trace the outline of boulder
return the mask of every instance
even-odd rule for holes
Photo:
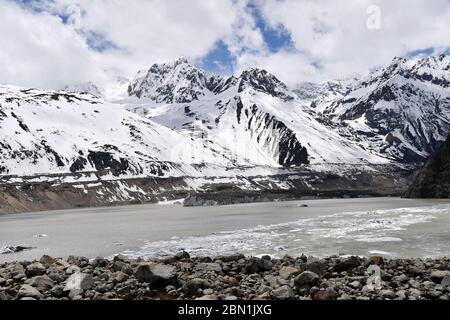
[[[307,286],[314,286],[318,285],[320,281],[320,277],[316,274],[312,272],[309,271],[305,271],[295,278],[294,283],[297,288],[301,288]]]
[[[449,287],[450,285],[450,275],[448,275],[444,277],[441,282],[441,286],[444,288]]]
[[[150,284],[152,288],[160,288],[165,287],[168,285],[175,285],[177,282],[176,268],[172,266],[160,264],[143,263],[138,266],[134,276],[141,282],[144,282]]]
[[[92,288],[94,284],[94,280],[92,276],[92,275],[84,273],[78,272],[70,276],[66,283],[65,288],[64,286],[64,291],[84,290],[88,290]]]
[[[108,264],[108,263],[104,258],[100,257],[97,257],[90,262],[90,263],[93,268],[103,268],[107,266]]]
[[[245,266],[245,270],[247,274],[253,274],[266,271],[270,271],[273,267],[273,263],[269,260],[266,259],[250,258],[247,262]]]
[[[179,252],[176,254],[175,255],[176,260],[189,260],[190,258],[190,256],[188,252],[184,251],[180,252]]]
[[[333,287],[329,287],[324,290],[320,290],[313,293],[312,296],[312,300],[325,301],[332,300],[336,300],[337,298],[337,294]]]
[[[25,272],[25,274],[29,277],[39,276],[45,274],[47,269],[46,268],[42,263],[38,262],[34,262],[26,267]]]
[[[432,281],[438,284],[442,284],[441,283],[445,277],[450,276],[450,271],[433,271],[430,276]]]
[[[43,276],[37,276],[27,280],[27,284],[28,284],[36,288],[41,291],[43,291],[52,288],[54,284],[54,282],[50,277],[46,275],[41,275]]]
[[[274,299],[279,300],[290,300],[294,298],[295,298],[295,294],[291,287],[284,285],[279,288],[272,291],[271,295]]]
[[[310,271],[317,274],[317,275],[322,276],[325,274],[325,268],[324,264],[319,261],[311,261],[313,262],[308,262],[306,265],[306,271]]]
[[[334,266],[334,270],[337,272],[341,272],[350,270],[360,266],[361,264],[361,260],[360,258],[356,256],[351,256],[353,257],[350,257],[341,261]]]
[[[81,272],[81,268],[79,266],[75,265],[72,265],[66,269],[66,274],[70,275]]]
[[[42,293],[35,288],[27,284],[25,284],[20,287],[18,294],[19,297],[24,298],[24,297],[38,299],[42,299],[43,297]]]
[[[397,296],[395,292],[391,290],[382,290],[380,293],[383,298],[390,299],[395,299]]]
[[[293,267],[287,266],[283,267],[282,267],[279,272],[280,277],[286,280],[290,279],[292,277],[299,275],[300,271],[299,269]]]
[[[189,297],[196,295],[199,289],[204,289],[209,287],[208,283],[204,280],[199,278],[195,278],[187,281],[183,284],[183,291],[186,296]]]
[[[47,267],[52,265],[52,264],[56,262],[56,259],[55,259],[48,255],[44,255],[40,258],[39,262],[44,265],[47,266]]]
[[[357,290],[361,288],[362,288],[363,284],[362,286],[361,282],[357,281],[354,281],[350,283],[349,282],[348,286],[353,289]]]
[[[384,260],[383,257],[379,256],[373,256],[371,257],[370,258],[370,263],[373,265],[382,266],[384,264]]]

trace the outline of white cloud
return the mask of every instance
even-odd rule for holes
[[[148,67],[155,62],[166,62],[181,56],[186,56],[195,59],[206,55],[218,40],[225,39],[232,43],[234,29],[242,24],[242,1],[226,0],[133,0],[129,1],[109,0],[66,0],[33,2],[35,11],[30,9],[30,5],[20,5],[8,0],[0,0],[0,36],[4,45],[0,48],[1,66],[0,81],[14,84],[51,87],[58,87],[72,82],[93,81],[103,81],[105,75],[118,74],[131,76],[139,69]],[[95,34],[118,47],[98,52],[88,47],[85,35]],[[259,41],[254,35],[244,38],[252,46]],[[68,23],[64,23],[59,16],[67,17]]]
[[[315,73],[316,79],[345,76],[366,71],[371,67],[388,64],[394,56],[404,55],[412,51],[432,47],[450,47],[450,38],[448,32],[450,28],[450,5],[448,0],[433,0],[429,1],[415,0],[350,0],[345,2],[328,0],[259,0],[265,20],[272,26],[283,26],[291,33],[293,42],[298,53],[292,54],[300,56],[297,79],[301,81],[305,78],[311,77],[311,71],[310,67],[312,63],[320,67]],[[367,27],[368,14],[366,9],[373,4],[381,8],[381,30],[372,30]],[[285,72],[286,67],[280,62],[280,73]],[[273,57],[263,57],[262,61],[275,59]],[[291,56],[289,60],[296,60]]]
[[[2,44],[0,50],[0,83],[16,84],[27,86],[34,86],[51,87],[56,83],[62,83],[66,81],[81,80],[87,77],[96,78],[94,70],[98,69],[96,62],[98,58],[95,54],[89,51],[83,39],[71,27],[64,27],[60,18],[47,14],[38,14],[21,9],[18,5],[8,1],[1,1],[0,6],[0,37]]]
[[[0,37],[2,44],[0,51],[0,83],[57,88],[65,85],[89,81],[102,84],[113,75],[133,76],[138,69],[147,68],[153,63],[170,61],[180,56],[186,56],[197,61],[209,52],[219,40],[223,41],[236,59],[236,73],[247,67],[259,67],[267,69],[289,84],[305,81],[319,81],[364,72],[372,67],[388,63],[394,56],[425,48],[450,48],[449,26],[450,8],[448,0],[395,0],[350,0],[343,4],[339,1],[329,0],[101,0],[42,0],[31,2],[36,10],[30,9],[31,5],[21,5],[11,0],[0,0]],[[259,7],[267,23],[273,27],[281,26],[291,34],[294,48],[283,48],[277,52],[270,51],[248,7],[249,2]],[[381,9],[381,30],[369,30],[366,25],[368,16],[366,10],[369,5],[378,5]],[[95,35],[102,40],[96,42],[101,46],[105,39],[116,46],[99,52],[87,46],[86,35]],[[65,16],[66,24],[60,16]]]

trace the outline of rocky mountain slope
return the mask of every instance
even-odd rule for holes
[[[450,198],[450,134],[446,141],[438,150],[435,154],[430,157],[423,167],[417,174],[413,183],[406,196],[412,198]]]
[[[401,58],[395,58],[389,66],[378,70],[348,86],[345,93],[334,92],[338,98],[331,102],[322,95],[311,104],[320,114],[334,123],[342,135],[353,139],[367,150],[380,153],[393,160],[403,162],[421,162],[434,152],[450,131],[450,58],[444,55],[433,57],[426,57],[409,60]]]
[[[201,198],[211,202],[211,193],[221,203],[233,203],[244,198],[256,200],[311,196],[344,196],[358,192],[372,195],[401,194],[409,183],[408,174],[443,142],[450,131],[450,92],[449,57],[439,56],[413,60],[395,59],[391,65],[364,78],[331,81],[323,85],[307,84],[293,91],[273,75],[262,69],[248,69],[236,76],[227,77],[210,74],[181,59],[171,63],[153,65],[149,70],[140,71],[127,87],[126,79],[119,79],[111,91],[91,83],[67,87],[62,92],[6,86],[0,86],[0,212],[5,211],[54,209],[68,206],[117,204],[129,202],[153,202],[201,193]],[[120,93],[126,86],[125,97]]]
[[[127,111],[116,105],[108,103],[89,94],[81,94],[12,87],[0,87],[0,175],[8,175],[23,176],[41,174],[61,174],[109,170],[112,176],[145,176],[188,175],[194,170],[190,164],[200,164],[205,161],[226,167],[231,166],[231,162],[213,150],[206,147],[198,140],[194,141],[166,127]]]
[[[342,136],[324,123],[319,122],[302,100],[277,78],[264,70],[248,69],[237,77],[232,76],[228,78],[212,76],[183,60],[179,60],[172,64],[154,65],[146,72],[139,72],[134,81],[130,84],[128,92],[132,98],[121,101],[129,110],[142,115],[156,122],[194,139],[200,138],[224,147],[231,158],[244,159],[254,165],[277,166],[287,167],[323,163],[390,163],[382,155],[364,150],[352,140]]]

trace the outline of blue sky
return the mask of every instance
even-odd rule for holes
[[[295,49],[290,33],[284,27],[273,28],[267,24],[263,17],[259,7],[253,3],[249,3],[247,6],[247,11],[254,19],[256,27],[259,30],[270,53],[275,53],[281,50],[290,50],[294,51]],[[213,73],[226,74],[232,73],[235,68],[236,61],[236,57],[234,57],[223,40],[219,40],[211,51],[198,63],[199,67],[203,68]]]

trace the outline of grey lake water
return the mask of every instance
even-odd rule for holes
[[[434,257],[450,255],[450,201],[412,200],[393,198],[369,198],[365,199],[320,200],[246,204],[228,206],[187,208],[177,205],[144,205],[104,208],[94,208],[30,213],[0,216],[0,250],[9,245],[31,245],[32,250],[11,254],[0,254],[0,262],[15,260],[32,260],[46,254],[56,257],[66,257],[70,255],[86,256],[92,258],[98,256],[110,257],[119,253],[132,257],[152,258],[169,256],[183,249],[195,256],[213,256],[239,252],[248,255],[268,254],[281,257],[286,254],[324,256],[336,254],[367,255],[382,255],[390,257]]]

